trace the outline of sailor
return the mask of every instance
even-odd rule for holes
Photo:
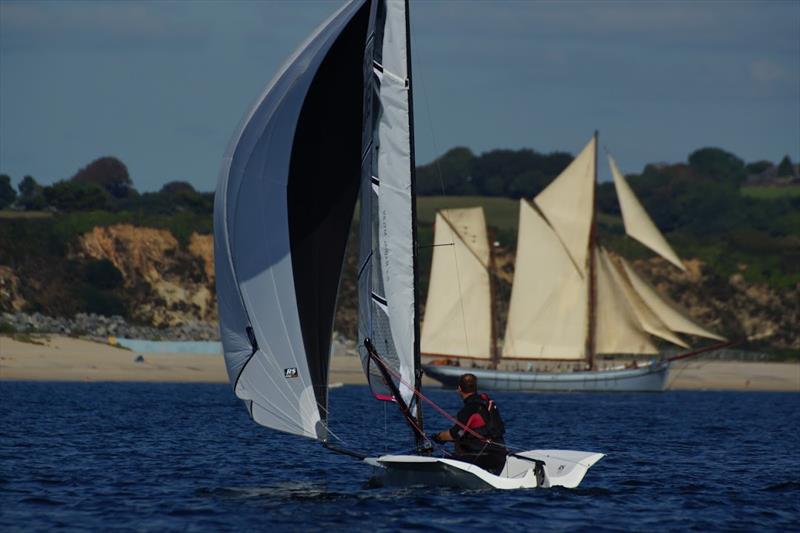
[[[476,375],[467,372],[460,377],[457,391],[463,401],[463,406],[457,415],[458,423],[449,429],[433,435],[430,439],[440,444],[451,441],[455,444],[455,459],[474,464],[496,475],[502,471],[506,460],[506,450],[503,437],[505,431],[504,424],[496,404],[486,394],[478,392]]]

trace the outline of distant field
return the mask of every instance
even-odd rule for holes
[[[4,209],[0,211],[0,219],[22,218],[26,219],[47,218],[52,217],[53,213],[49,211],[20,211]]]
[[[793,198],[796,197],[800,197],[800,185],[792,185],[788,186],[746,186],[741,188],[741,195],[759,199]]]
[[[504,231],[516,231],[519,213],[519,200],[507,198],[472,196],[431,196],[429,197],[418,197],[417,201],[418,219],[420,225],[433,225],[436,212],[441,209],[483,206],[487,224]]]

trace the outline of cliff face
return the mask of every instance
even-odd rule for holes
[[[186,245],[181,245],[169,231],[122,224],[106,227],[97,227],[80,237],[58,264],[41,260],[31,261],[29,266],[15,269],[0,265],[0,311],[28,310],[30,302],[36,302],[36,309],[44,314],[56,315],[68,313],[59,309],[59,303],[69,299],[69,275],[60,274],[92,260],[107,259],[122,273],[122,287],[116,289],[135,322],[157,326],[175,326],[198,321],[213,322],[218,318],[214,288],[213,242],[211,235],[192,234]],[[634,267],[659,290],[687,309],[690,315],[701,324],[729,337],[764,336],[764,344],[777,348],[800,350],[800,287],[777,290],[765,285],[747,283],[740,273],[725,279],[713,273],[712,269],[698,260],[686,260],[687,272],[682,272],[658,257],[634,262]],[[356,240],[351,239],[345,262],[335,326],[338,331],[352,338],[357,334],[357,301],[355,273],[357,269]],[[503,334],[514,273],[514,253],[501,249],[496,254],[496,289],[499,333]],[[422,287],[421,302],[423,319],[425,294]],[[430,265],[420,265],[420,269],[428,269]]]
[[[690,315],[700,323],[734,339],[742,336],[763,338],[765,344],[778,348],[800,350],[800,286],[780,290],[774,289],[764,284],[747,283],[740,272],[726,279],[714,274],[708,266],[698,260],[684,260],[687,271],[681,272],[659,257],[634,262],[634,267],[646,277],[662,294],[666,294],[689,311]],[[741,271],[746,270],[746,265],[739,265]]]
[[[96,259],[108,259],[121,272],[131,316],[134,320],[158,326],[171,326],[194,320],[211,321],[217,318],[216,302],[213,290],[214,277],[213,268],[213,244],[211,235],[192,234],[187,247],[183,248],[168,230],[145,228],[125,224],[106,227],[97,227],[81,236],[70,257],[77,260]]]

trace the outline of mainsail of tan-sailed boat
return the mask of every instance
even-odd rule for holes
[[[661,357],[641,367],[597,371],[596,357],[602,355],[659,355],[653,336],[683,348],[690,348],[684,334],[724,341],[723,337],[696,323],[679,305],[659,293],[621,257],[615,258],[596,240],[597,137],[596,133],[571,164],[532,201],[521,199],[515,273],[501,359],[510,360],[583,362],[587,371],[562,373],[487,371],[491,373],[480,377],[483,385],[498,390],[664,390],[669,363]],[[434,309],[430,325],[426,314],[422,335],[423,354],[493,360],[490,347],[478,333],[492,328],[495,310],[478,311],[478,273],[483,285],[492,283],[489,268],[481,270],[479,261],[460,258],[459,249],[470,249],[462,235],[486,235],[484,217],[459,215],[463,210],[450,210],[437,214],[433,266],[427,308]],[[627,234],[681,270],[686,268],[643,208],[610,155],[609,162]],[[426,366],[426,373],[449,384],[452,366]],[[460,274],[462,270],[470,274],[465,283]],[[440,245],[453,241],[453,249]],[[463,323],[461,338],[456,329]],[[433,284],[448,285],[445,290]],[[447,224],[453,218],[459,222]]]

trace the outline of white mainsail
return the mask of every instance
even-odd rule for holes
[[[628,262],[620,258],[626,274],[636,292],[655,315],[669,328],[673,331],[719,340],[726,340],[725,338],[703,327],[690,318],[687,312],[676,303],[658,293],[651,285],[638,275]]]
[[[624,177],[619,170],[614,159],[609,154],[608,159],[618,197],[624,225],[627,234],[652,250],[682,270],[687,270],[682,262],[653,222],[631,189]]]
[[[424,355],[438,355],[490,359],[492,355],[492,325],[490,271],[490,252],[483,207],[440,210],[435,217],[433,255],[430,278],[421,335],[421,350]]]
[[[520,204],[519,230],[514,280],[503,348],[503,358],[534,359],[559,359],[582,360],[585,356],[585,338],[587,326],[587,285],[559,238],[531,204],[523,199]]]
[[[590,230],[593,222],[593,216],[595,192],[596,139],[594,136],[568,167],[535,198],[534,202],[544,216],[550,226],[562,242],[580,273],[584,274],[588,256]]]
[[[255,421],[269,428],[322,440],[327,438],[327,387],[332,325],[341,266],[358,188],[364,42],[371,8],[364,0],[355,0],[343,6],[311,35],[273,79],[239,127],[226,152],[215,197],[214,220],[215,265],[221,336],[229,378]]]
[[[390,399],[391,395],[380,372],[371,361],[364,346],[364,339],[370,338],[378,353],[401,377],[395,383],[407,405],[411,404],[414,392],[406,385],[415,383],[416,340],[415,259],[416,254],[413,183],[413,150],[411,118],[409,55],[405,1],[377,2],[376,17],[367,40],[365,60],[365,110],[362,153],[360,236],[360,257],[358,277],[359,299],[359,352],[373,392],[381,399]]]

